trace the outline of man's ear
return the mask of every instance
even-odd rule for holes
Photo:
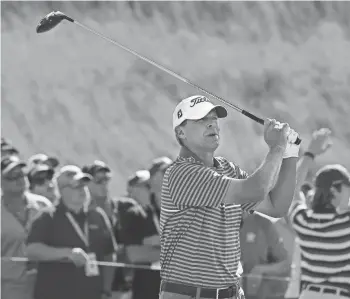
[[[184,128],[180,126],[178,126],[175,131],[176,133],[177,138],[184,139],[185,139],[185,135]]]
[[[181,127],[178,127],[178,136],[182,138],[182,140],[185,136],[185,133],[183,127],[179,126]]]

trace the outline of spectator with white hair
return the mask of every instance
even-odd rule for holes
[[[38,261],[38,273],[34,295],[34,299],[103,299],[111,296],[111,281],[105,279],[105,269],[97,265],[95,261],[113,261],[112,257],[115,251],[113,236],[108,226],[108,219],[102,208],[88,209],[88,194],[87,185],[91,180],[91,176],[82,172],[79,167],[72,165],[66,165],[59,170],[55,178],[60,195],[60,199],[54,207],[41,213],[34,222],[28,236],[28,255],[31,260]]]

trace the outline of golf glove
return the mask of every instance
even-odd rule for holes
[[[283,159],[289,158],[292,157],[299,157],[299,153],[300,145],[297,145],[293,143],[296,139],[298,136],[298,134],[292,129],[291,128],[288,134],[288,142],[285,151],[283,155]]]

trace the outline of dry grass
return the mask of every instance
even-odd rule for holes
[[[319,163],[340,162],[350,167],[348,151],[350,140],[349,114],[350,110],[350,62],[349,21],[350,3],[340,2],[230,2],[181,2],[133,3],[133,7],[124,2],[87,3],[2,2],[2,136],[8,137],[20,148],[25,159],[34,153],[42,151],[59,155],[63,161],[81,164],[99,158],[111,164],[116,174],[112,191],[123,193],[126,177],[139,168],[147,167],[151,159],[159,155],[176,156],[178,147],[171,132],[171,113],[179,98],[198,92],[113,46],[67,23],[44,35],[37,35],[34,30],[38,20],[51,10],[62,10],[89,26],[168,66],[213,92],[262,116],[273,117],[288,122],[301,133],[306,146],[311,131],[325,125],[334,130],[334,148]],[[250,171],[266,152],[261,135],[262,127],[232,111],[228,120],[223,123],[223,142],[218,152],[230,158]]]

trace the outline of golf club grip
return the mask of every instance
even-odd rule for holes
[[[264,125],[264,120],[256,116],[245,110],[243,110],[240,112],[244,115],[257,122],[260,124]],[[298,137],[297,138],[294,142],[294,144],[298,145],[300,144],[302,140]]]
[[[64,19],[65,19],[73,23],[75,22],[74,19],[71,18],[65,15]]]
[[[264,125],[264,120],[256,116],[245,110],[242,110],[241,113],[246,116],[259,123],[259,124]]]

